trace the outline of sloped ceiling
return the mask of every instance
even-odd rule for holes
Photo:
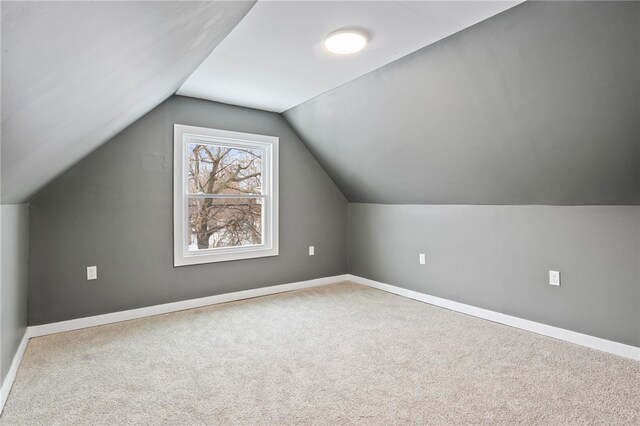
[[[186,79],[248,12],[255,2],[6,2],[2,1],[2,94],[1,203],[18,203],[26,201],[52,179],[174,93]]]
[[[415,51],[516,5],[523,0],[495,1],[418,1],[414,0],[360,1],[263,1],[257,3],[239,24],[185,82],[179,90],[178,94],[280,113]],[[336,55],[327,51],[323,44],[326,35],[336,30],[356,27],[368,33],[369,41],[365,49],[356,55]]]
[[[283,113],[351,202],[419,204],[640,204],[640,2],[526,2]]]

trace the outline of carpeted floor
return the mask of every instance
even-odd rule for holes
[[[449,311],[351,283],[338,284],[31,339],[0,422],[4,425],[103,424],[319,424],[545,424],[640,424],[640,363]]]

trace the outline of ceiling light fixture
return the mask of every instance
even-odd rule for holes
[[[330,33],[327,37],[324,44],[327,50],[333,53],[342,55],[355,53],[361,50],[366,46],[368,39],[367,34],[358,30],[341,30]]]

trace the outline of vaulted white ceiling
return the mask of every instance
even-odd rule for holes
[[[272,111],[282,112],[404,56],[514,6],[523,1],[306,1],[288,2],[263,0],[258,2],[241,22],[186,81],[177,94]],[[329,54],[322,46],[325,36],[334,30],[354,27],[364,30],[371,36],[368,46],[358,54],[343,56]]]
[[[254,2],[185,2],[181,1],[135,2],[11,2],[1,1],[2,49],[2,124],[1,179],[2,203],[17,203],[26,201],[48,182],[173,94],[185,80],[235,26],[252,6]]]

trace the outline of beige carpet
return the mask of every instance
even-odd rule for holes
[[[32,339],[28,346],[0,422],[4,425],[101,424],[319,424],[546,424],[638,424],[640,420],[640,363],[446,310],[354,284],[343,283]]]

